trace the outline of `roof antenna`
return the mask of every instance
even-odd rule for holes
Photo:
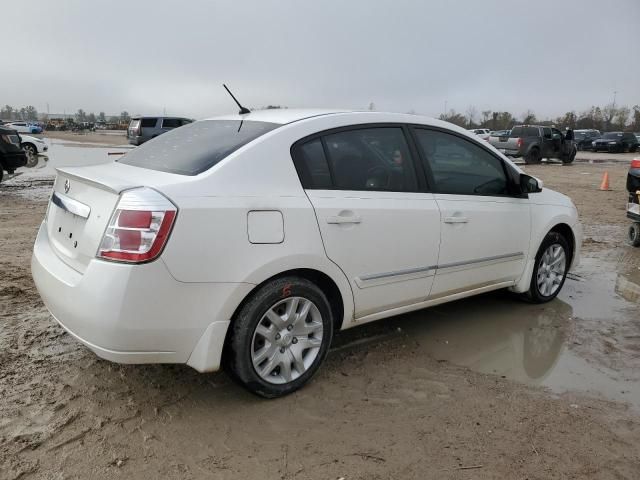
[[[240,109],[239,114],[247,114],[251,113],[250,110],[245,107],[243,107],[240,103],[225,84],[223,84],[223,86],[238,106]]]

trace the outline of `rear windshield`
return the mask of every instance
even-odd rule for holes
[[[510,137],[514,138],[519,137],[536,137],[540,135],[538,127],[521,127],[517,126],[511,130]]]
[[[280,124],[253,121],[219,120],[206,120],[193,123],[177,129],[172,130],[147,142],[128,153],[118,161],[125,164],[155,170],[185,175],[196,175],[207,170],[241,147],[264,134],[278,127]]]

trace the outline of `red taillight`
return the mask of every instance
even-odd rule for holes
[[[640,158],[635,158],[637,159],[633,159],[631,162],[630,168],[635,169],[640,169]]]
[[[523,140],[522,138],[518,138],[517,141],[517,147],[520,148],[523,146]]]
[[[132,263],[148,262],[159,256],[166,243],[175,219],[177,211],[175,206],[166,198],[154,190],[143,188],[125,192],[120,199],[102,240],[97,257],[109,260]]]

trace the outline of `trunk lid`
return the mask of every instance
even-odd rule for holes
[[[52,196],[46,215],[47,232],[51,246],[58,256],[69,266],[80,273],[84,273],[90,261],[95,257],[107,225],[119,199],[120,192],[126,188],[133,188],[137,185],[107,178],[93,179],[86,175],[73,171],[77,169],[58,169],[58,174],[54,184]]]

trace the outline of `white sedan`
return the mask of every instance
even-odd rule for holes
[[[55,319],[71,334],[102,358],[121,363],[185,363],[202,372],[218,370],[222,364],[246,388],[264,397],[276,397],[297,390],[311,378],[325,358],[335,332],[383,318],[498,289],[509,289],[536,303],[553,300],[563,286],[569,268],[578,263],[582,234],[576,209],[569,198],[546,188],[477,136],[448,123],[414,115],[367,112],[304,111],[288,109],[261,111],[202,120],[162,135],[109,164],[59,169],[47,215],[38,232],[31,267],[39,293]]]
[[[48,145],[44,140],[39,138],[26,135],[20,135],[22,148],[25,152],[27,156],[28,161],[27,166],[31,167],[36,165],[38,160],[38,155],[45,153],[48,149]]]

